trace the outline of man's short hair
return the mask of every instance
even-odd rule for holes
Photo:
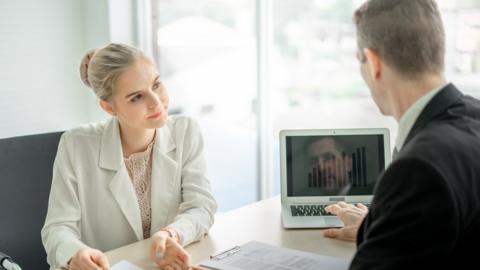
[[[329,139],[333,140],[334,144],[336,150],[340,152],[346,152],[350,149],[348,143],[339,136],[334,137],[332,136],[323,136],[319,138],[315,137],[309,138],[304,146],[305,153],[309,153],[309,151],[313,144],[314,144],[320,141]]]
[[[355,12],[354,21],[357,27],[357,38],[360,62],[365,62],[364,48],[368,48],[374,51],[392,68],[405,77],[414,79],[425,74],[439,74],[444,72],[445,36],[441,17],[435,0],[370,0],[365,3]]]

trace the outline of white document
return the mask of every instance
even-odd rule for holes
[[[242,246],[238,246],[221,253],[209,260],[201,262],[200,266],[210,269],[227,270],[268,270],[272,269],[289,270],[343,270],[348,269],[350,263],[349,260],[305,252],[292,249],[277,247],[254,241],[251,241]]]
[[[141,268],[140,268],[129,262],[125,260],[122,260],[111,267],[110,270],[145,270]]]

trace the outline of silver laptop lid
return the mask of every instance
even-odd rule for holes
[[[381,128],[379,129],[344,129],[300,130],[284,130],[280,131],[281,175],[281,182],[282,202],[293,203],[325,203],[337,201],[358,202],[367,202],[371,200],[374,187],[379,175],[390,162],[390,139],[388,129]]]

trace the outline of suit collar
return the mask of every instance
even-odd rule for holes
[[[410,131],[421,113],[426,106],[433,98],[439,92],[448,84],[444,84],[434,89],[433,89],[418,99],[408,108],[400,119],[398,124],[398,128],[397,137],[395,143],[395,149],[400,150],[402,147]]]
[[[168,221],[169,211],[169,206],[172,202],[175,194],[174,190],[175,182],[177,178],[178,168],[178,163],[171,157],[172,155],[171,151],[176,149],[175,139],[171,130],[173,121],[169,120],[165,126],[157,130],[156,140],[154,146],[152,158],[151,196],[151,234],[161,229]]]
[[[155,147],[161,152],[159,153],[165,154],[175,149],[176,147],[175,141],[171,130],[171,126],[170,121],[167,121],[167,122],[163,127],[156,130],[156,135],[154,147]]]
[[[139,206],[137,202],[137,197],[124,162],[121,144],[118,120],[112,117],[106,124],[101,140],[99,166],[115,172],[109,183],[109,187],[115,200],[119,206],[138,240],[143,240],[143,230]],[[169,120],[165,126],[156,130],[156,134],[154,146],[152,150],[152,174],[151,181],[152,199],[151,203],[152,217],[152,232],[161,228],[159,224],[165,224],[168,214],[168,208],[165,201],[170,202],[173,195],[173,189],[178,165],[176,161],[169,157],[168,153],[177,148],[175,142],[171,129],[171,122]]]
[[[137,201],[137,196],[134,188],[130,181],[130,177],[126,168],[125,165],[121,167],[116,171],[111,180],[109,184],[109,188],[116,202],[122,211],[125,217],[136,236],[137,240],[143,240],[143,229],[139,205]]]
[[[102,135],[100,147],[100,153],[99,166],[102,168],[111,170],[116,171],[120,168],[121,163],[123,160],[123,153],[121,143],[119,127],[118,121],[114,116],[106,122]]]
[[[415,122],[408,135],[406,139],[404,144],[406,145],[417,133],[421,131],[426,124],[430,122],[440,114],[444,112],[463,95],[452,83],[449,83],[433,97],[420,114]]]
[[[159,153],[151,157],[153,166],[152,168],[151,187],[151,234],[159,230],[168,223],[170,206],[174,201],[179,191],[175,187],[176,182],[179,177],[178,162],[173,159],[170,154],[165,153],[161,153],[158,151]]]
[[[119,124],[117,118],[113,117],[107,121],[101,138],[100,153],[99,166],[102,168],[117,171],[119,170],[123,163],[123,154],[120,135]],[[174,139],[171,132],[170,121],[168,121],[163,127],[156,129],[156,134],[153,152],[159,151],[161,153],[165,154],[175,149],[176,147]]]

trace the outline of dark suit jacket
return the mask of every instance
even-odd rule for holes
[[[403,147],[391,164],[381,176],[375,189],[373,201],[369,212],[359,229],[357,241],[358,249],[349,269],[446,269],[480,269],[478,250],[480,246],[480,101],[464,95],[450,83],[432,99],[421,113],[409,134]],[[471,265],[463,268],[462,265]]]

